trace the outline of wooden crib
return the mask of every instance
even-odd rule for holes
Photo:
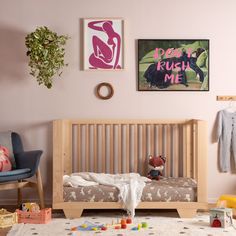
[[[137,172],[145,176],[147,173],[147,157],[150,155],[158,155],[162,154],[167,158],[166,163],[164,176],[171,177],[187,177],[192,178],[197,181],[196,201],[192,202],[141,202],[136,209],[176,209],[181,217],[193,217],[198,209],[208,209],[207,198],[207,162],[208,158],[207,141],[207,125],[205,121],[190,119],[192,120],[70,120],[57,120],[53,121],[53,209],[63,209],[65,216],[71,218],[80,217],[84,209],[118,209],[122,208],[121,203],[117,202],[65,202],[63,196],[63,174],[70,174],[74,172],[87,171],[99,173],[124,173]]]

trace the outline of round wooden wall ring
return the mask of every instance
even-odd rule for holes
[[[113,96],[114,92],[114,90],[111,84],[104,82],[99,84],[98,83],[96,90],[96,91],[98,98],[105,100],[109,99]],[[100,90],[101,90],[102,87],[106,87],[108,90],[108,94],[106,96],[102,95]]]

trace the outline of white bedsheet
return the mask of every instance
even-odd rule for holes
[[[98,185],[100,184],[93,181],[88,181],[81,177],[82,176],[74,175],[75,176],[64,175],[63,178],[63,186],[76,187],[80,187],[91,186]]]
[[[63,182],[64,186],[68,186],[69,182],[71,187],[84,186],[88,186],[100,184],[105,185],[118,187],[120,194],[120,199],[123,204],[123,207],[130,213],[132,217],[135,215],[135,209],[141,200],[142,193],[144,186],[145,188],[145,183],[151,181],[151,180],[145,177],[141,176],[137,173],[121,174],[116,174],[114,175],[110,174],[86,172],[80,172],[78,173],[74,173],[70,176],[63,176]],[[81,177],[84,183],[89,185],[80,185]]]

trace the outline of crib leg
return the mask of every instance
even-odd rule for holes
[[[64,213],[67,219],[68,218],[80,218],[82,214],[83,210],[84,209],[63,209]]]
[[[178,208],[177,211],[181,219],[182,218],[191,218],[195,216],[196,216],[197,209],[192,208],[188,209]]]

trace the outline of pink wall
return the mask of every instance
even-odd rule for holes
[[[228,0],[226,5],[225,0],[190,0],[168,1],[168,4],[159,0],[122,0],[118,1],[104,0],[95,1],[89,0],[39,0],[35,1],[25,0],[1,0],[0,15],[0,67],[1,107],[0,130],[15,130],[22,134],[26,150],[43,149],[44,153],[41,165],[44,185],[48,191],[46,200],[50,201],[51,192],[52,150],[52,120],[60,118],[166,118],[170,119],[179,118],[197,118],[209,121],[209,202],[215,201],[222,193],[236,193],[236,175],[232,173],[219,173],[217,166],[217,144],[213,143],[211,136],[217,111],[226,107],[225,102],[216,102],[216,95],[236,95],[235,69],[236,41],[236,16],[235,12],[236,4],[235,0]],[[136,47],[136,40],[141,38],[160,39],[206,39],[210,39],[210,92],[137,92],[136,87],[137,54]],[[81,44],[81,34],[80,19],[86,17],[121,17],[125,19],[125,70],[120,72],[85,72],[80,70]],[[38,86],[35,80],[28,74],[29,70],[25,54],[24,37],[38,26],[46,25],[60,34],[67,34],[71,37],[66,48],[66,61],[70,64],[65,70],[62,79],[58,79],[51,90]],[[97,99],[94,94],[94,88],[100,82],[109,82],[113,85],[115,93],[112,99],[105,101]],[[4,195],[0,192],[0,203],[11,203],[16,197],[14,193],[10,192]],[[24,198],[34,198],[31,192],[27,192]]]

